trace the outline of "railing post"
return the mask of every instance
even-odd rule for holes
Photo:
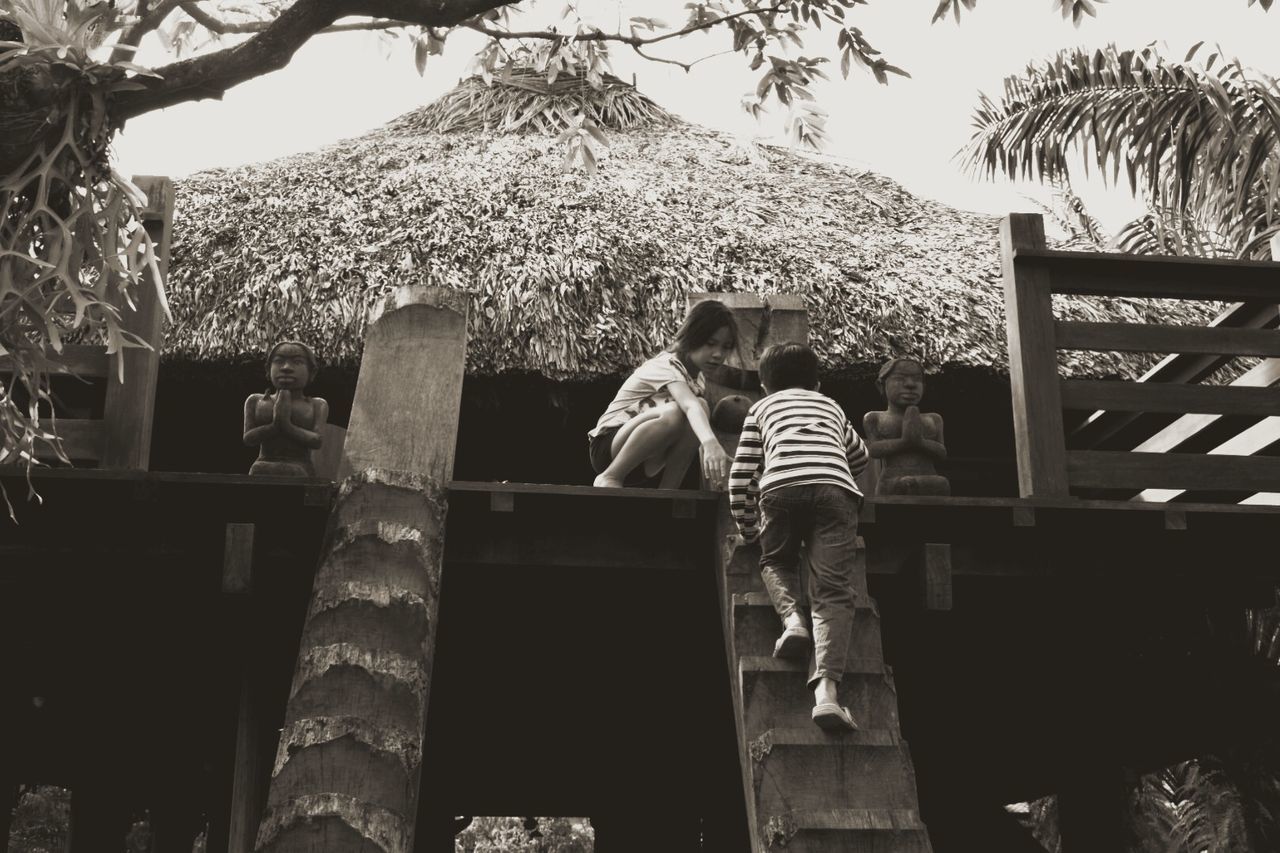
[[[1013,410],[1020,493],[1022,497],[1056,497],[1069,495],[1065,443],[1051,301],[1051,284],[1048,270],[1038,267],[1017,268],[1014,257],[1018,251],[1045,248],[1043,218],[1037,214],[1009,214],[1001,222],[1001,248]]]
[[[103,426],[105,434],[100,467],[107,469],[148,470],[160,349],[162,345],[163,310],[154,293],[141,292],[134,307],[120,306],[122,326],[151,344],[152,350],[132,346],[119,354],[124,363],[124,382],[120,380],[113,362],[108,371]],[[135,176],[134,182],[147,196],[147,206],[141,211],[144,224],[154,245],[161,275],[167,277],[174,202],[173,183],[167,177]],[[154,281],[151,272],[144,272],[143,291],[163,284]]]

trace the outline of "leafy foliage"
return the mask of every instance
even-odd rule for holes
[[[119,306],[131,303],[148,269],[159,282],[155,253],[138,213],[145,200],[134,186],[111,168],[107,151],[112,132],[107,105],[112,94],[135,85],[128,62],[99,63],[88,54],[112,23],[107,6],[82,7],[74,0],[14,0],[6,15],[20,30],[24,41],[0,43],[0,78],[26,83],[7,102],[6,127],[15,127],[30,145],[24,158],[8,163],[0,175],[0,358],[7,357],[14,376],[0,391],[0,455],[32,461],[37,442],[48,442],[62,456],[51,416],[49,377],[57,368],[51,359],[67,337],[105,341],[109,353],[147,344],[121,327]]]
[[[460,853],[589,853],[593,848],[594,834],[588,822],[583,819],[560,817],[556,818],[476,817],[468,827],[457,837],[455,849]]]
[[[1086,171],[1091,164],[1115,182],[1123,169],[1131,190],[1145,198],[1150,214],[1125,228],[1116,241],[1126,251],[1262,258],[1269,257],[1268,240],[1280,230],[1276,201],[1280,188],[1280,89],[1274,79],[1246,71],[1240,64],[1212,53],[1203,67],[1193,62],[1195,48],[1183,62],[1165,59],[1152,47],[1121,51],[1112,46],[1099,51],[1071,50],[1006,79],[1003,98],[997,103],[984,94],[974,117],[977,131],[960,157],[981,174],[1041,179],[1070,185],[1072,157],[1082,157]]]

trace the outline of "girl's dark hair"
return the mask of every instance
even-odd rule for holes
[[[732,338],[732,345],[737,348],[739,337],[737,325],[732,310],[718,300],[708,299],[696,304],[689,312],[678,330],[668,351],[680,354],[684,354],[705,344],[722,328],[729,328]]]
[[[922,360],[913,356],[908,355],[894,358],[882,365],[878,372],[875,384],[881,394],[882,398],[885,397],[885,381],[898,365],[904,363],[912,363],[920,367],[922,374],[924,369],[924,365]]]
[[[303,342],[292,340],[283,340],[274,344],[268,352],[265,361],[265,373],[270,383],[271,362],[279,348],[286,346],[294,346],[299,348],[303,351],[308,367],[308,385],[313,383],[320,369],[318,361],[311,348]],[[267,393],[272,393],[275,389],[269,385]],[[305,392],[305,387],[300,390]]]

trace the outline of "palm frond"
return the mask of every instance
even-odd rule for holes
[[[983,176],[1070,181],[1073,162],[1098,169],[1116,183],[1122,170],[1132,191],[1149,197],[1155,210],[1171,215],[1180,228],[1192,224],[1221,252],[1250,257],[1266,256],[1266,242],[1277,227],[1276,197],[1280,189],[1280,89],[1273,78],[1249,73],[1215,54],[1203,65],[1165,59],[1153,48],[1121,51],[1112,46],[1098,51],[1068,50],[1007,80],[999,103],[984,94],[974,116],[976,132],[957,157]]]

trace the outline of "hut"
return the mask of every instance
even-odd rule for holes
[[[1006,345],[997,220],[913,196],[893,181],[830,158],[751,142],[683,121],[616,77],[597,88],[570,74],[548,85],[544,76],[516,69],[488,82],[472,76],[437,101],[366,134],[318,151],[239,168],[207,171],[178,181],[170,287],[175,322],[167,334],[159,398],[155,466],[177,470],[244,470],[249,462],[231,439],[242,397],[259,382],[261,355],[281,335],[311,342],[327,364],[319,390],[334,404],[334,421],[346,423],[367,308],[395,285],[426,282],[470,293],[468,364],[457,472],[466,479],[561,483],[590,482],[583,438],[624,374],[670,341],[690,291],[801,295],[810,315],[811,339],[822,361],[825,387],[856,417],[880,403],[871,381],[878,363],[906,351],[920,355],[935,373],[927,404],[946,414],[954,459],[950,473],[972,493],[1013,492]],[[209,423],[227,421],[201,447],[199,462],[163,440],[165,422],[204,410]],[[1108,314],[1135,321],[1170,308],[1129,300],[1070,300],[1063,309],[1092,320]],[[566,168],[564,132],[585,115],[608,143],[590,137],[596,169]],[[1128,355],[1072,353],[1073,374],[1131,374],[1141,366]]]

